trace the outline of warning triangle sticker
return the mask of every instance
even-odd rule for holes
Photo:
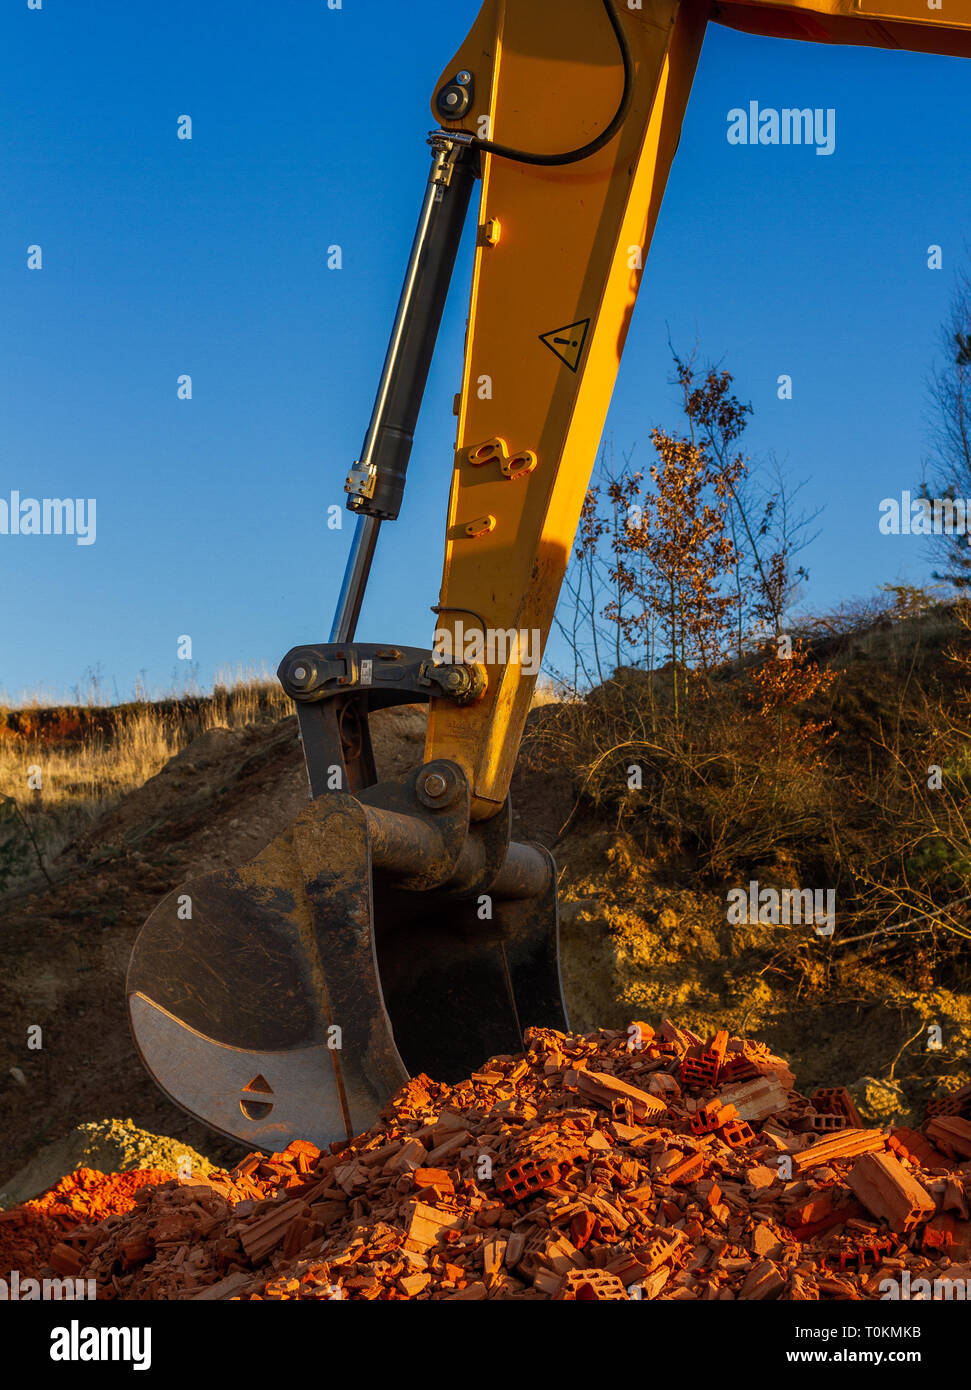
[[[562,361],[575,373],[582,353],[590,322],[588,318],[544,334],[539,335],[541,341]]]

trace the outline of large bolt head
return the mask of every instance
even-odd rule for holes
[[[455,771],[447,762],[433,761],[419,771],[415,784],[415,791],[418,801],[433,811],[444,811],[453,805],[460,794],[462,784]]]
[[[441,797],[449,787],[446,779],[441,773],[429,773],[423,780],[422,786],[424,791],[429,797],[436,798]]]
[[[306,690],[312,686],[316,678],[317,673],[314,663],[306,657],[297,657],[290,664],[286,672],[288,684],[297,690]]]
[[[469,109],[472,95],[471,82],[471,74],[465,73],[444,86],[437,95],[436,100],[437,109],[447,119],[459,119],[465,115]],[[462,83],[459,79],[465,75],[468,79],[468,83]]]

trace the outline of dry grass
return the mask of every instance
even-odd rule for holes
[[[158,771],[184,744],[183,731],[173,720],[163,717],[149,706],[122,718],[111,735],[101,733],[74,743],[54,745],[44,739],[6,740],[0,746],[0,792],[34,809],[50,810],[84,806],[93,811],[105,806]]]
[[[859,941],[888,961],[959,958],[965,972],[971,919],[971,611],[971,600],[944,614],[930,608],[922,618],[872,624],[817,643],[828,681],[806,680],[810,666],[772,656],[725,669],[705,683],[696,672],[690,698],[678,711],[663,675],[624,668],[581,700],[549,708],[527,730],[523,753],[533,769],[573,769],[576,802],[569,827],[605,822],[635,839],[659,873],[677,884],[706,882],[721,890],[757,879],[765,885],[833,889],[839,901],[840,933],[834,952]]]
[[[0,798],[11,798],[20,812],[0,826],[0,860],[5,835],[29,826],[47,862],[71,840],[130,791],[141,786],[198,735],[214,727],[239,727],[268,719],[278,719],[292,713],[291,702],[266,671],[238,671],[220,674],[211,694],[138,702],[116,709],[54,706],[61,719],[91,718],[97,721],[79,737],[57,737],[57,729],[46,729],[43,714],[54,712],[32,699],[17,707],[34,715],[26,735],[10,733],[0,739]],[[36,853],[21,856],[20,871],[38,868]]]
[[[73,742],[54,743],[41,736],[24,739],[6,739],[0,742],[0,793],[48,810],[83,803],[98,811],[153,776],[196,735],[214,727],[240,727],[268,716],[281,718],[292,712],[290,703],[280,688],[261,678],[249,677],[232,684],[217,683],[212,694],[175,709],[170,701],[123,707],[110,729]]]
[[[530,709],[554,704],[573,703],[577,702],[580,698],[578,694],[563,678],[553,675],[548,675],[544,673],[538,678],[532,694]]]

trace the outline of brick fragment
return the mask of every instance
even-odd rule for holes
[[[706,1050],[706,1055],[716,1062],[716,1075],[723,1064],[729,1039],[729,1034],[727,1030],[719,1030],[709,1039]]]
[[[845,1127],[858,1129],[863,1127],[863,1122],[848,1090],[843,1087],[818,1088],[810,1098],[813,1107],[817,1113],[841,1116],[845,1122]]]
[[[928,1101],[926,1109],[926,1117],[930,1119],[938,1116],[967,1117],[971,1116],[971,1083],[967,1083],[954,1091],[935,1097]]]
[[[924,1227],[921,1236],[923,1250],[947,1253],[955,1244],[956,1221],[954,1217],[948,1214],[943,1213],[933,1217]]]
[[[873,1235],[860,1240],[847,1236],[830,1247],[820,1261],[822,1268],[829,1268],[835,1261],[840,1271],[855,1267],[861,1270],[866,1264],[878,1266],[894,1247],[891,1238]]]
[[[255,1264],[259,1262],[285,1240],[290,1223],[307,1212],[308,1204],[299,1198],[275,1204],[270,1212],[247,1225],[241,1234],[242,1246],[250,1260]]]
[[[462,1289],[448,1296],[447,1301],[480,1301],[488,1298],[488,1291],[483,1281],[474,1281]]]
[[[119,1246],[119,1251],[123,1266],[127,1269],[151,1259],[155,1252],[155,1243],[144,1234],[133,1239],[122,1241]]]
[[[663,1115],[668,1109],[662,1100],[610,1074],[585,1070],[577,1073],[577,1086],[580,1093],[610,1107],[617,1098],[630,1100],[635,1117],[641,1121]]]
[[[689,1031],[680,1029],[669,1020],[665,1019],[657,1033],[661,1039],[679,1053],[683,1054],[697,1041]]]
[[[605,1270],[589,1270],[585,1271],[570,1271],[563,1277],[555,1297],[559,1301],[608,1301],[627,1300],[626,1286],[617,1275]]]
[[[971,1156],[971,1121],[955,1115],[939,1114],[926,1123],[926,1133],[931,1142],[950,1156],[964,1159]]]
[[[917,1132],[905,1127],[897,1127],[891,1131],[888,1141],[889,1147],[899,1156],[904,1157],[924,1168],[949,1167],[950,1163],[948,1159],[929,1143],[925,1137]]]
[[[718,1099],[707,1103],[699,1108],[691,1118],[690,1125],[693,1134],[700,1136],[709,1133],[715,1132],[731,1120],[739,1117],[734,1105],[723,1103]]]
[[[416,1272],[416,1273],[399,1276],[396,1282],[399,1289],[409,1297],[414,1297],[425,1290],[432,1283],[432,1276],[426,1272]]]
[[[904,1232],[911,1230],[922,1219],[935,1213],[935,1203],[926,1190],[900,1163],[891,1153],[867,1153],[860,1157],[847,1177],[848,1184],[863,1205],[878,1218],[886,1221],[892,1230]]]
[[[775,1257],[781,1252],[782,1242],[779,1232],[767,1223],[763,1222],[757,1225],[751,1236],[751,1245],[755,1254],[762,1257]]]
[[[800,1176],[822,1166],[838,1160],[851,1158],[885,1148],[887,1135],[881,1130],[844,1130],[832,1138],[820,1141],[806,1149],[791,1155],[794,1174]]]
[[[955,1178],[947,1178],[941,1200],[942,1210],[946,1212],[953,1211],[966,1222],[969,1218],[969,1210],[964,1191]]]
[[[427,1150],[419,1139],[411,1139],[405,1143],[389,1158],[384,1166],[384,1171],[391,1173],[413,1171],[424,1164],[427,1158]]]
[[[540,1161],[527,1159],[506,1169],[496,1180],[496,1190],[503,1200],[510,1203],[517,1203],[559,1182],[562,1173],[563,1163],[558,1160],[550,1160]]]
[[[786,1110],[789,1101],[789,1094],[776,1076],[769,1075],[721,1089],[718,1100],[723,1104],[734,1105],[740,1121],[757,1122]]]
[[[772,1300],[778,1298],[787,1282],[777,1265],[771,1260],[765,1259],[749,1272],[739,1291],[738,1298],[748,1300]]]
[[[406,1205],[407,1235],[406,1248],[422,1252],[436,1245],[440,1237],[444,1233],[454,1229],[462,1223],[461,1215],[456,1212],[448,1212],[417,1200]]]
[[[442,1159],[455,1153],[471,1140],[472,1135],[466,1128],[450,1133],[427,1154],[427,1162],[430,1167],[440,1163]]]
[[[315,1162],[320,1156],[320,1151],[318,1147],[309,1141],[297,1139],[290,1142],[284,1151],[285,1156],[292,1158],[302,1154]]]
[[[414,1170],[411,1176],[416,1189],[426,1189],[440,1196],[450,1196],[454,1194],[454,1183],[448,1172],[440,1168],[420,1167]]]
[[[683,1233],[675,1229],[654,1229],[645,1243],[635,1248],[633,1254],[648,1272],[652,1272],[661,1265],[677,1260],[686,1242]]]
[[[754,1079],[762,1075],[750,1060],[740,1055],[735,1055],[728,1058],[722,1066],[719,1081],[735,1083]]]
[[[666,1172],[665,1177],[666,1181],[672,1184],[682,1184],[691,1182],[700,1177],[704,1174],[706,1163],[704,1154],[699,1152],[685,1157],[677,1164]]]
[[[846,1121],[843,1116],[829,1113],[820,1113],[811,1107],[799,1121],[798,1129],[803,1132],[808,1131],[820,1134],[828,1134],[841,1131],[847,1127]]]
[[[515,1268],[522,1256],[525,1244],[525,1236],[524,1232],[512,1231],[509,1236],[506,1247],[504,1261],[507,1268],[511,1269]]]
[[[718,1073],[718,1067],[714,1058],[697,1055],[685,1057],[681,1064],[678,1074],[678,1078],[682,1086],[692,1089],[703,1089],[715,1084]]]
[[[80,1275],[83,1265],[82,1260],[78,1252],[62,1241],[53,1246],[48,1257],[49,1266],[58,1274],[67,1277],[76,1277]]]
[[[482,1249],[483,1270],[487,1286],[491,1287],[498,1277],[504,1265],[504,1258],[508,1242],[501,1237],[485,1242]]]
[[[754,1132],[746,1121],[732,1120],[720,1130],[719,1137],[732,1148],[741,1148],[753,1142],[755,1138]]]

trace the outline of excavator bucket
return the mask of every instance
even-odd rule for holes
[[[130,1019],[141,1058],[163,1091],[210,1127],[253,1146],[277,1152],[295,1137],[323,1145],[361,1133],[409,1076],[425,1071],[438,1080],[457,1081],[492,1055],[519,1052],[527,1025],[566,1027],[557,963],[556,877],[552,858],[542,847],[509,843],[509,807],[491,823],[469,827],[469,787],[459,766],[441,759],[402,780],[319,794],[280,837],[238,870],[207,874],[169,894],[149,918],[136,941],[127,982]],[[320,738],[344,735],[349,752],[371,759],[358,694],[302,706],[301,726],[309,763],[335,756],[345,778],[352,780],[345,760]],[[406,678],[421,654],[368,650],[366,660]],[[384,703],[415,697],[414,690],[400,690]],[[317,666],[327,661],[327,648],[318,648]]]
[[[432,162],[401,298],[364,447],[344,484],[358,522],[329,645],[294,649],[277,673],[297,708],[312,801],[287,832],[239,870],[207,875],[168,895],[137,938],[128,975],[129,1013],[137,1045],[151,1074],[170,1097],[215,1129],[257,1147],[279,1150],[296,1137],[323,1145],[361,1133],[410,1074],[425,1071],[444,1081],[459,1079],[491,1055],[520,1051],[527,1025],[567,1026],[558,976],[555,867],[540,847],[511,844],[509,798],[483,820],[462,765],[437,758],[402,782],[377,782],[367,725],[368,711],[401,702],[474,704],[487,690],[487,672],[475,663],[444,664],[419,649],[355,645],[353,638],[379,525],[398,516],[417,415],[479,160],[468,137],[442,131],[431,135]]]

